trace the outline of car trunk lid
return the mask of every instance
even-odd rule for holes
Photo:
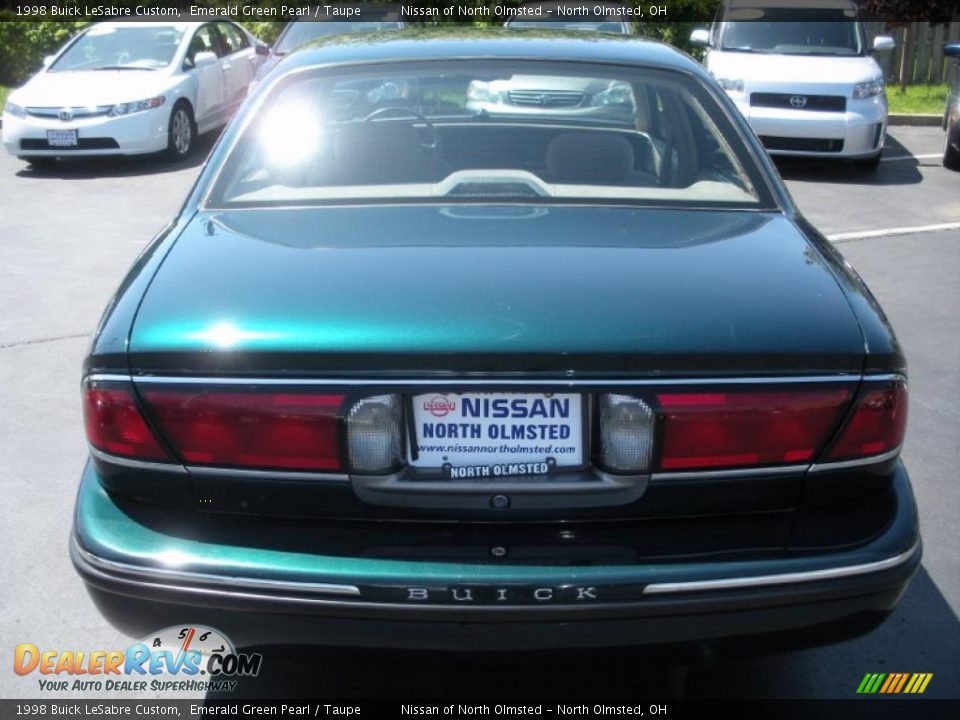
[[[246,210],[199,213],[178,238],[145,294],[130,334],[129,359],[135,373],[343,376],[451,373],[700,376],[860,373],[865,339],[830,266],[788,218],[776,213],[719,210],[463,205],[441,207],[417,205]]]

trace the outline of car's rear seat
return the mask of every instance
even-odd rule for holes
[[[603,132],[568,132],[556,136],[549,145],[546,157],[546,180],[557,183],[644,186],[658,186],[658,178],[651,173],[636,170],[636,156],[633,145],[622,135]]]

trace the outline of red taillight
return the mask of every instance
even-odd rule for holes
[[[662,415],[662,443],[659,466],[663,470],[685,470],[810,462],[837,424],[841,411],[850,397],[850,390],[845,388],[789,391],[754,391],[663,393],[657,395]]]
[[[880,388],[868,389],[862,392],[852,416],[841,435],[826,457],[826,461],[836,461],[867,457],[882,454],[896,449],[902,444],[905,434],[907,418],[907,390],[905,384],[897,382]]]
[[[189,464],[292,470],[337,470],[341,468],[339,446],[339,411],[344,395],[277,392],[150,391],[145,392],[145,398],[161,430],[184,461]]]
[[[112,389],[93,386],[84,388],[84,420],[88,441],[94,448],[113,455],[144,460],[162,461],[171,459],[158,442],[142,416],[130,391],[125,389]]]

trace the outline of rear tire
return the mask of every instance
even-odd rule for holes
[[[960,170],[960,151],[950,143],[951,138],[955,137],[960,146],[960,126],[955,125],[948,125],[944,143],[944,151],[942,161],[943,166],[952,170]]]
[[[188,158],[194,148],[196,136],[196,126],[190,105],[184,101],[180,101],[173,107],[168,126],[168,144],[166,152],[167,158],[172,161],[179,161]]]

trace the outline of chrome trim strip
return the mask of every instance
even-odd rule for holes
[[[276,581],[198,573],[158,568],[147,568],[101,558],[80,547],[75,535],[71,540],[72,549],[89,565],[111,573],[132,576],[148,581],[167,580],[181,580],[192,586],[196,585],[202,587],[205,582],[233,588],[303,592],[314,594],[358,597],[362,594],[358,586],[345,584]],[[920,545],[919,538],[910,549],[895,556],[874,562],[812,571],[698,581],[648,584],[641,594],[650,595],[717,590],[726,590],[829,580],[879,572],[899,566],[910,560],[917,552]]]
[[[55,119],[59,119],[60,112],[66,110],[71,113],[71,120],[78,120],[107,115],[114,106],[112,105],[90,107],[72,107],[68,106],[48,107],[26,107],[25,109],[28,114],[35,117],[42,117]]]
[[[197,384],[218,385],[337,386],[445,386],[449,387],[468,386],[535,386],[592,387],[678,385],[708,385],[725,384],[736,385],[847,382],[858,382],[864,379],[858,374],[850,374],[802,376],[676,378],[605,379],[512,378],[486,377],[482,378],[453,376],[433,379],[411,378],[276,378],[169,376],[129,376],[110,374],[94,374],[85,378],[85,382],[132,381],[136,384]]]
[[[236,468],[214,467],[188,465],[187,469],[191,475],[202,476],[228,477],[232,479],[268,479],[273,481],[296,480],[302,480],[315,481],[320,480],[350,483],[350,478],[347,474],[339,473],[329,473],[302,471],[293,471],[280,469],[276,470],[257,470]]]
[[[858,458],[845,461],[831,462],[815,464],[810,467],[809,472],[814,473],[860,467],[884,462],[894,458],[899,455],[902,449],[902,445],[891,450],[881,454],[863,458]]]
[[[103,373],[97,374],[95,373],[83,378],[81,384],[92,382],[132,382],[133,377],[129,375]]]
[[[717,479],[750,476],[769,476],[789,474],[800,474],[808,470],[809,464],[794,464],[773,467],[749,468],[717,470],[665,472],[654,473],[651,477],[651,482],[694,479]]]
[[[354,585],[323,583],[278,581],[175,570],[160,568],[149,568],[105,559],[95,555],[81,547],[75,536],[71,540],[73,548],[84,561],[91,565],[107,572],[131,575],[151,581],[158,580],[178,580],[191,584],[213,583],[231,588],[238,588],[280,590],[330,595],[360,596],[360,589]]]
[[[112,464],[138,470],[157,471],[183,475],[187,474],[186,468],[178,463],[167,463],[144,461],[127,458],[106,453],[88,444],[88,448],[91,456],[101,461]]]
[[[907,376],[901,373],[888,373],[890,374],[865,375],[861,378],[865,382],[894,381],[901,382],[907,382]]]
[[[643,591],[643,595],[723,590],[819,581],[860,575],[883,571],[905,563],[915,554],[919,546],[919,539],[909,550],[887,559],[869,563],[820,570],[747,577],[742,577],[700,581],[661,583],[653,583],[646,586]]]

